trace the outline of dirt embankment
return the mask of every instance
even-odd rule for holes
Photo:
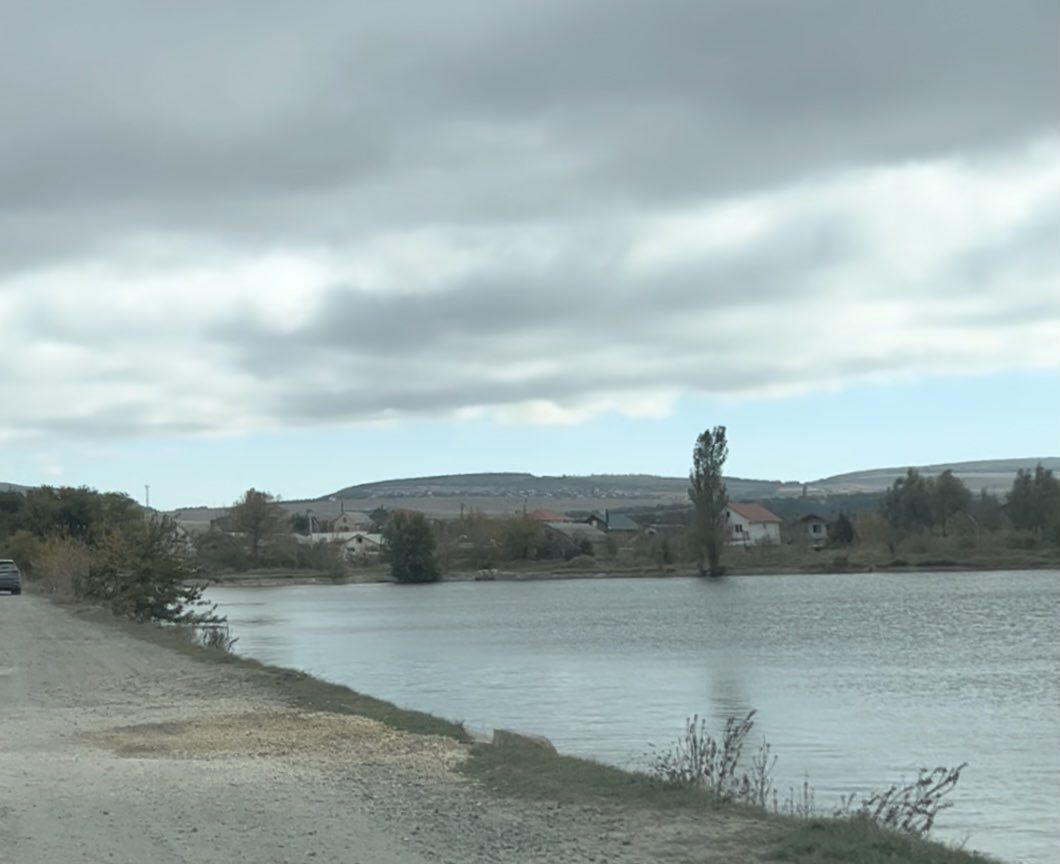
[[[334,862],[372,864],[432,862],[578,862],[757,861],[765,841],[761,823],[731,814],[663,814],[615,805],[569,805],[493,796],[458,770],[470,746],[447,737],[404,733],[365,717],[298,708],[277,683],[243,663],[203,663],[187,654],[134,637],[109,624],[88,620],[37,596],[0,597],[0,864],[255,862]]]

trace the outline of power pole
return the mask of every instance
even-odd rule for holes
[[[150,509],[150,485],[145,483],[145,507]]]

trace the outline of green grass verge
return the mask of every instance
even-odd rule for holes
[[[986,864],[996,860],[983,855],[883,830],[866,818],[787,820],[779,828],[775,849],[771,856],[774,860],[796,864],[896,864]]]
[[[555,754],[537,746],[512,743],[501,746],[477,744],[472,747],[469,759],[464,762],[460,770],[492,791],[502,795],[571,804],[595,804],[608,803],[657,809],[715,809],[721,805],[716,798],[696,789],[666,785],[645,774],[627,771],[590,760]]]

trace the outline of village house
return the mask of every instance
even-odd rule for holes
[[[584,523],[577,523],[569,522],[547,522],[543,523],[545,535],[558,542],[565,552],[572,552],[585,551],[595,556],[599,556],[605,553],[608,547],[608,537],[606,533],[591,525]]]
[[[357,532],[344,543],[345,559],[352,564],[367,564],[374,563],[380,560],[382,554],[384,542],[382,534],[363,532]]]
[[[609,510],[605,510],[602,514],[598,511],[591,514],[584,522],[604,532],[631,535],[638,533],[642,528],[630,517],[620,514],[611,514]]]
[[[759,504],[749,503],[729,503],[726,508],[726,517],[728,528],[728,540],[729,544],[746,546],[779,543],[781,539],[780,530],[782,520]]]
[[[828,538],[827,527],[827,521],[822,517],[812,513],[804,516],[799,520],[800,532],[802,536],[810,540],[814,547],[818,548],[826,543]]]
[[[368,531],[372,526],[372,521],[368,514],[357,511],[343,511],[327,523],[328,530],[335,532]]]
[[[355,531],[322,531],[306,535],[294,534],[296,542],[307,545],[313,545],[321,542],[341,546],[345,559],[352,564],[368,564],[380,561],[385,543],[382,535],[378,533]]]

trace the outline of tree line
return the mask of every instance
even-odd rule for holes
[[[101,603],[117,614],[135,619],[199,625],[220,623],[221,619],[203,598],[203,588],[192,581],[195,568],[187,544],[173,519],[142,509],[131,497],[118,493],[102,493],[86,487],[42,487],[26,490],[25,494],[14,492],[0,493],[0,554],[13,559],[48,591],[67,598]]]
[[[219,571],[266,567],[309,568],[339,576],[347,571],[341,546],[324,540],[311,543],[295,536],[310,534],[305,515],[289,515],[269,493],[249,488],[213,530],[189,537],[168,517],[143,509],[130,496],[78,487],[41,487],[25,491],[0,493],[0,556],[13,558],[55,593],[104,603],[118,613],[142,620],[206,622],[215,614],[202,598],[202,578]],[[627,564],[664,567],[680,561],[694,562],[702,576],[723,575],[728,526],[726,512],[729,499],[722,472],[728,453],[726,428],[718,425],[699,434],[693,448],[688,491],[691,512],[683,522],[659,526],[619,545],[610,535],[604,544],[561,537],[525,514],[491,518],[471,510],[456,521],[433,522],[421,513],[375,511],[372,516],[383,536],[387,563],[396,582],[432,582],[448,569],[490,569],[502,564],[551,561],[590,565],[600,556],[609,561],[621,555]],[[1060,547],[1060,481],[1040,464],[1033,470],[1020,470],[1004,500],[983,491],[976,495],[948,469],[933,478],[911,468],[882,495],[876,520],[887,527],[886,543],[892,550],[905,537],[993,532],[1009,528]],[[872,520],[841,515],[829,526],[829,543],[844,547],[867,538]]]
[[[881,502],[880,513],[893,530],[909,533],[922,532],[936,533],[945,536],[955,526],[963,523],[977,530],[996,531],[1009,525],[1018,530],[1031,532],[1056,543],[1060,543],[1060,481],[1039,463],[1033,471],[1020,469],[1004,502],[984,490],[977,496],[948,469],[935,477],[926,477],[915,469],[909,469],[904,477],[898,478],[886,492]]]

